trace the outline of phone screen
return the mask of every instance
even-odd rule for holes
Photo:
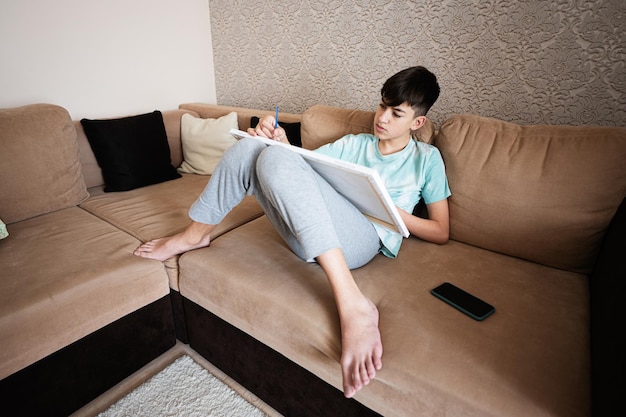
[[[433,295],[474,319],[481,321],[483,320],[495,312],[495,308],[491,305],[454,285],[446,282],[430,291]]]

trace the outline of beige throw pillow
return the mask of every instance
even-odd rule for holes
[[[224,152],[237,141],[229,132],[231,128],[238,129],[238,121],[236,112],[232,112],[217,119],[207,119],[197,118],[189,114],[183,114],[181,120],[181,136],[183,156],[183,161],[178,171],[182,173],[188,173],[204,175],[211,175],[221,158]]]

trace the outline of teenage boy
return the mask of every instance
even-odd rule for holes
[[[254,195],[263,208],[266,216],[294,253],[304,260],[315,260],[324,271],[334,295],[341,325],[342,347],[341,364],[344,394],[348,399],[371,381],[382,367],[383,348],[379,328],[379,315],[376,306],[361,292],[350,271],[364,265],[380,252],[389,257],[396,257],[402,242],[402,236],[370,221],[317,174],[300,155],[278,146],[267,146],[253,139],[242,139],[225,153],[205,189],[190,209],[191,224],[180,234],[147,242],[133,252],[138,256],[161,260],[194,249],[209,246],[211,231],[248,194]],[[448,198],[450,194],[442,158],[435,147],[412,139],[412,132],[423,126],[426,121],[425,116],[438,97],[440,91],[435,75],[423,67],[411,67],[397,73],[386,81],[381,90],[381,100],[374,119],[373,134],[348,135],[333,143],[320,147],[317,152],[376,169],[383,179],[410,233],[421,239],[440,244],[446,243],[449,236]],[[266,116],[249,133],[288,143],[284,129],[276,126],[274,116]],[[422,198],[429,214],[427,219],[412,215],[413,209]]]

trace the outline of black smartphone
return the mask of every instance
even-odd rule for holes
[[[481,321],[483,320],[495,312],[495,308],[491,305],[458,287],[450,283],[446,282],[431,290],[431,294],[467,315],[476,320]]]

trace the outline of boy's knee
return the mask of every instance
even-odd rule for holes
[[[271,159],[280,158],[280,159],[287,158],[290,154],[294,153],[282,146],[266,146],[262,153],[263,158]]]
[[[263,149],[266,146],[260,142],[253,139],[243,138],[227,149],[222,156],[221,160],[227,161],[232,160],[233,162],[247,160],[245,159],[249,158],[255,159],[257,156]]]
[[[259,152],[262,151],[266,146],[266,145],[259,141],[251,138],[244,138],[239,140],[236,144],[236,145],[249,152],[255,153],[253,152],[255,151]]]
[[[267,146],[260,154],[257,160],[256,170],[257,176],[261,182],[267,186],[273,186],[277,185],[282,186],[294,180],[300,182],[306,171],[311,169],[302,156],[281,146]]]
[[[266,172],[264,171],[275,172],[284,169],[293,169],[294,165],[298,165],[300,162],[301,156],[281,146],[267,146],[261,153],[257,161],[257,172]]]

